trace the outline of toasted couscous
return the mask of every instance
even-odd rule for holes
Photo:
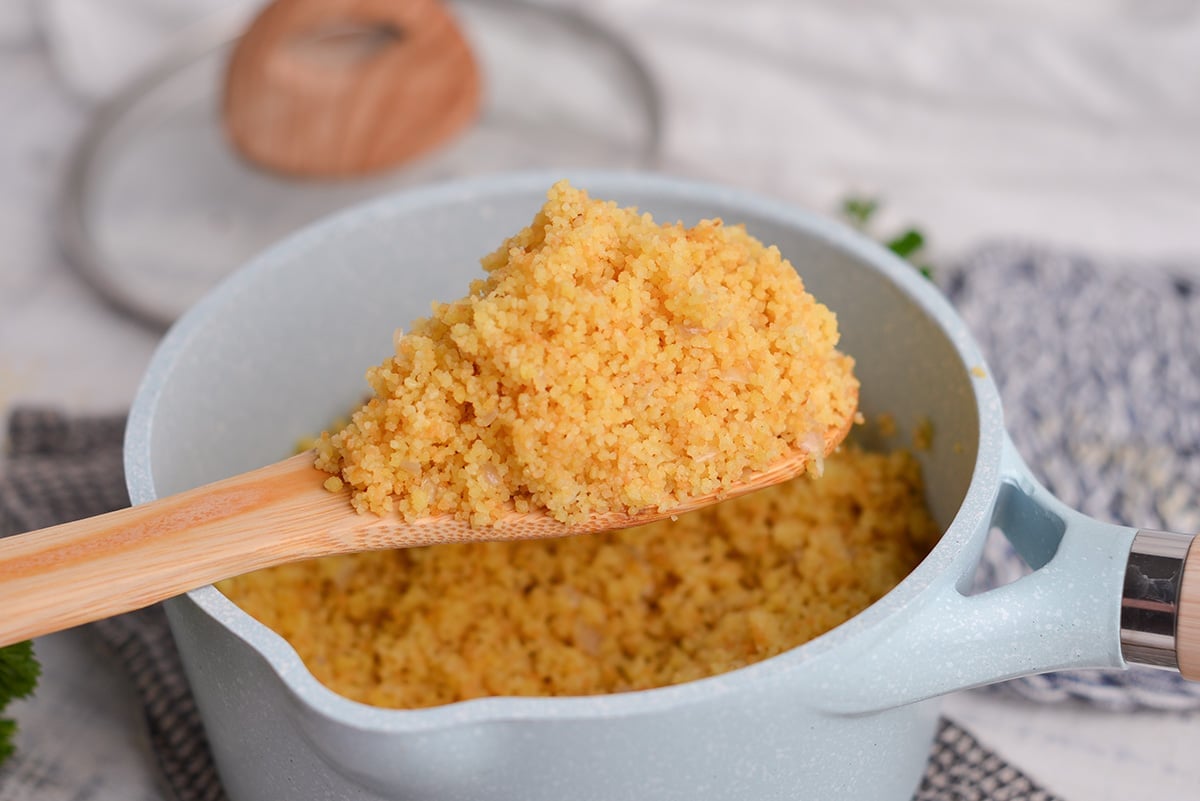
[[[331,491],[348,485],[359,511],[412,517],[449,512],[484,526],[509,510],[542,508],[566,523],[598,511],[662,508],[721,489],[799,447],[809,454],[810,475],[646,527],[564,539],[444,545],[325,558],[233,578],[218,585],[231,599],[290,641],[317,679],[348,698],[383,707],[418,708],[492,695],[583,695],[657,687],[717,674],[772,656],[828,631],[879,598],[913,568],[935,541],[936,530],[925,508],[918,464],[908,453],[871,454],[848,447],[825,462],[822,435],[854,417],[858,390],[850,359],[838,352],[835,316],[804,291],[803,283],[777,250],[720,221],[659,226],[644,214],[596,201],[564,183],[555,186],[532,224],[483,261],[489,276],[396,339],[396,356],[368,372],[374,395],[337,433],[323,435],[316,446]]]
[[[886,593],[916,565],[937,539],[937,530],[925,509],[918,463],[906,452],[875,454],[847,448],[828,459],[822,479],[804,477],[669,520],[623,531],[551,540],[446,545],[327,558],[269,569],[220,583],[220,589],[252,615],[287,639],[319,681],[346,697],[379,707],[417,708],[491,695],[582,695],[657,687],[717,674],[776,655],[838,625]]]
[[[858,387],[850,358],[838,352],[835,315],[813,298],[789,262],[740,228],[709,219],[694,226],[656,224],[649,215],[596,200],[563,182],[555,185],[533,223],[482,260],[488,277],[473,283],[466,298],[433,307],[433,313],[396,338],[394,356],[367,373],[374,395],[343,429],[319,439],[317,465],[351,489],[353,503],[361,512],[400,513],[408,519],[446,512],[485,526],[509,511],[541,510],[564,522],[580,522],[591,513],[673,508],[686,499],[721,491],[797,450],[808,451],[810,468],[824,456],[826,432],[844,429],[855,413]]]

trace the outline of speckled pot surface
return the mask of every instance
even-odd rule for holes
[[[964,325],[936,289],[888,251],[833,223],[752,194],[650,174],[568,173],[575,185],[667,220],[721,217],[780,247],[814,294],[838,313],[844,349],[857,359],[865,415],[894,414],[903,442],[924,418],[934,422],[933,447],[921,454],[931,509],[946,532],[932,554],[887,596],[840,627],[783,655],[721,676],[657,690],[581,698],[490,698],[416,711],[377,709],[349,701],[319,685],[288,644],[208,586],[168,602],[168,611],[226,788],[233,801],[324,799],[632,800],[907,799],[917,784],[935,727],[937,695],[1014,676],[1068,667],[1121,666],[1118,620],[1124,565],[1134,531],[1096,523],[1064,507],[1037,485],[1007,440],[996,388]],[[337,215],[289,238],[252,261],[206,297],[170,331],[151,363],[131,413],[125,448],[130,493],[135,504],[278,460],[299,436],[321,428],[361,397],[365,368],[389,355],[393,328],[427,312],[431,299],[452,300],[479,274],[478,259],[529,221],[558,174],[522,173],[464,181],[398,194]],[[999,526],[1036,570],[1013,584],[975,596],[965,592],[989,529]]]

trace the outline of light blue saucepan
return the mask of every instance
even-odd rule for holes
[[[945,533],[931,555],[887,596],[835,630],[775,658],[717,677],[650,691],[574,698],[490,698],[416,711],[386,710],[350,702],[318,684],[287,643],[209,586],[168,602],[168,611],[228,794],[235,801],[271,799],[462,799],[498,801],[857,799],[907,799],[918,782],[936,724],[938,695],[1007,678],[1062,668],[1125,666],[1125,658],[1174,666],[1177,592],[1190,538],[1100,524],[1064,507],[1036,483],[1006,437],[998,394],[976,345],[943,296],[907,264],[855,233],[792,207],[739,191],[643,174],[582,173],[566,176],[596,196],[652,212],[658,220],[723,218],[780,247],[817,297],[838,313],[844,349],[857,359],[865,416],[891,413],[905,436],[923,419],[935,426],[931,449],[921,454],[930,507]],[[430,300],[456,298],[479,272],[478,259],[529,221],[558,174],[500,175],[407,192],[347,211],[297,234],[255,259],[206,297],[170,331],[151,363],[130,415],[125,462],[135,504],[275,461],[299,438],[355,405],[364,390],[363,371],[391,353],[392,329],[428,312]],[[992,526],[1000,528],[1036,570],[1008,586],[976,595],[964,594]]]

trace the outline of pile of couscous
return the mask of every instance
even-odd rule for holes
[[[886,593],[917,564],[934,543],[938,533],[924,506],[919,466],[908,453],[874,454],[846,448],[828,459],[822,479],[805,477],[666,521],[617,532],[529,542],[456,544],[328,558],[270,569],[223,582],[218,586],[235,602],[290,641],[318,680],[347,697],[380,707],[417,708],[489,695],[571,695],[605,693],[667,685],[723,672],[778,654],[838,625]]]
[[[317,466],[331,474],[325,485],[336,492],[347,483],[359,512],[401,513],[407,520],[446,512],[485,526],[510,510],[542,509],[563,522],[581,522],[589,513],[673,508],[686,499],[721,491],[799,449],[816,465],[844,433],[855,414],[858,388],[851,359],[837,351],[836,317],[805,291],[801,278],[775,247],[766,247],[740,227],[710,219],[693,226],[656,224],[648,215],[596,200],[563,182],[555,185],[531,224],[482,261],[488,277],[473,283],[467,297],[435,308],[395,340],[395,356],[367,373],[374,395],[343,429],[319,440]]]
[[[782,652],[834,627],[883,595],[914,567],[935,541],[936,530],[925,508],[918,464],[908,453],[872,454],[848,448],[823,461],[856,414],[858,388],[849,358],[839,353],[834,315],[814,300],[780,252],[719,221],[659,226],[648,216],[597,201],[563,183],[555,186],[532,224],[483,261],[489,276],[396,339],[396,355],[367,374],[374,395],[343,428],[317,442],[318,462],[332,491],[347,483],[359,511],[415,517],[448,512],[485,526],[509,510],[542,509],[568,523],[594,512],[659,509],[722,489],[799,448],[807,454],[810,476],[640,528],[555,540],[447,545],[334,557],[272,569],[222,582],[219,587],[235,602],[290,641],[319,681],[355,700],[386,707],[424,707],[490,695],[581,695],[650,688],[722,673]]]

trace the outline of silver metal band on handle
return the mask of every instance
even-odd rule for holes
[[[1176,634],[1177,618],[1184,566],[1194,535],[1140,529],[1135,536],[1128,559],[1121,604],[1120,639],[1123,656],[1127,661],[1150,666],[1178,669]]]

